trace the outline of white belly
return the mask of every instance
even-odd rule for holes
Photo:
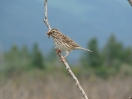
[[[58,48],[60,50],[65,52],[66,51],[71,51],[71,49],[64,44],[59,42],[58,40],[54,39],[53,38],[54,42],[54,43],[57,49]]]

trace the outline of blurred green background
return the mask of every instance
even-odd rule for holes
[[[70,1],[62,0],[52,1],[54,0],[49,0],[49,19],[50,25],[55,27],[59,29],[67,35],[75,40],[80,45],[93,51],[93,54],[86,51],[73,51],[66,59],[74,73],[76,75],[89,98],[92,99],[98,98],[99,99],[128,99],[132,94],[132,32],[131,34],[132,18],[131,7],[128,2],[124,0],[106,1],[105,0],[99,1],[92,0],[87,1],[83,0],[82,1],[76,0]],[[11,1],[7,0],[2,0],[0,4],[0,70],[0,99],[81,99],[83,98],[81,94],[76,87],[74,82],[66,70],[64,65],[61,63],[59,58],[56,54],[52,40],[47,38],[46,32],[48,31],[47,28],[43,22],[44,12],[43,0],[21,0],[19,1],[15,0]]]

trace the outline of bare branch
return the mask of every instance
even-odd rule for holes
[[[128,0],[128,1],[132,7],[132,0]]]
[[[47,4],[47,0],[44,1],[45,12],[43,21],[44,21],[48,29],[51,30],[50,23],[49,25],[48,18],[48,13]]]
[[[60,53],[58,53],[59,56],[62,61],[63,65],[64,64],[67,70],[72,77],[76,84],[76,85],[81,92],[84,98],[84,99],[88,99],[87,95],[86,94],[80,84],[78,80],[70,68],[68,64],[63,58],[62,54]],[[59,52],[57,50],[59,49],[56,49],[56,52]],[[64,60],[62,60],[62,59],[63,59]]]
[[[84,98],[84,99],[88,99],[88,98],[80,84],[78,80],[73,73],[69,66],[67,62],[63,59],[62,61],[64,65],[65,65],[67,70],[70,74],[74,80],[76,84],[77,88],[78,87],[82,94]],[[43,22],[44,21],[49,30],[51,30],[51,28],[48,22],[48,13],[47,4],[47,0],[45,0],[44,3],[45,11],[44,18]],[[61,60],[62,58],[63,57],[61,53],[58,53],[58,54],[60,58]],[[56,48],[56,50],[57,50],[57,49]]]

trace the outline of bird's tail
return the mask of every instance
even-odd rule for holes
[[[77,49],[84,50],[91,52],[93,52],[91,50],[80,47],[75,48]]]

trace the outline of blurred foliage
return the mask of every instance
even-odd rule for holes
[[[124,47],[121,42],[118,42],[115,37],[114,35],[111,35],[106,43],[106,45],[101,49],[99,49],[98,44],[98,42],[96,38],[91,39],[88,43],[87,45],[88,49],[92,50],[94,52],[93,53],[85,51],[84,52],[81,56],[80,60],[79,65],[75,66],[75,64],[70,65],[72,69],[76,76],[80,78],[81,77],[89,78],[90,77],[94,78],[94,76],[100,77],[105,79],[116,75],[124,75],[129,76],[127,75],[132,75],[132,47],[128,46],[129,47]],[[45,55],[41,52],[37,43],[36,42],[33,46],[33,47],[30,51],[26,45],[22,46],[22,48],[18,48],[18,46],[17,45],[13,45],[10,50],[3,52],[5,53],[0,54],[0,76],[1,78],[3,74],[6,77],[11,77],[16,75],[20,75],[24,72],[29,72],[33,71],[37,69],[47,74],[56,73],[54,72],[62,71],[61,74],[66,75],[68,74],[64,66],[63,67],[53,47],[48,54]]]
[[[124,56],[123,57],[124,49],[121,43],[117,42],[114,35],[113,35],[111,36],[110,37],[103,50],[103,56],[105,64],[105,65],[109,66],[113,66],[116,65],[114,66],[120,65],[121,61],[124,61],[122,60]]]
[[[40,69],[44,69],[45,67],[44,62],[44,58],[41,52],[38,47],[37,43],[35,43],[33,47],[33,51],[31,57],[32,55],[32,62],[33,66],[39,68]]]
[[[98,47],[98,43],[96,38],[91,39],[89,43],[88,44],[88,49],[92,50],[94,52],[92,53],[88,52],[84,52],[84,53],[81,57],[80,62],[81,60],[81,65],[86,69],[85,72],[91,72],[100,77],[105,78],[110,77],[108,76],[113,76],[119,73],[120,70],[123,66],[130,66],[132,70],[132,48],[130,47],[125,48],[122,44],[123,43],[118,42],[115,37],[114,35],[111,35],[106,43],[106,44],[103,49],[99,49]],[[128,74],[131,74],[130,72],[128,73],[128,70],[127,72]],[[125,62],[125,65],[124,64]]]
[[[92,50],[93,52],[92,53],[86,52],[85,53],[85,57],[84,55],[85,58],[84,59],[88,64],[90,66],[93,68],[99,68],[97,67],[102,65],[102,58],[99,51],[98,46],[98,44],[96,38],[95,38],[91,39],[91,40],[88,44],[88,49]],[[84,66],[85,66],[85,65],[84,64]]]

